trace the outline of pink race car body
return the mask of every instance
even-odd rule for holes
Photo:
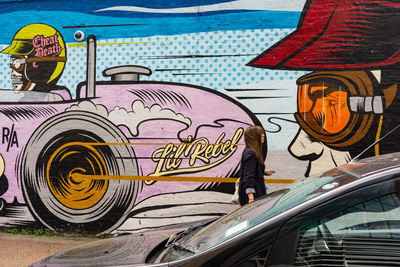
[[[53,90],[49,93],[1,91],[0,120],[2,124],[2,140],[0,152],[4,160],[4,173],[1,179],[8,183],[1,197],[7,203],[26,203],[35,218],[51,229],[61,229],[78,228],[85,231],[108,232],[122,223],[133,206],[147,198],[159,194],[214,188],[220,186],[217,177],[230,177],[237,173],[244,141],[243,137],[244,129],[250,125],[260,124],[253,114],[234,100],[214,90],[190,85],[156,82],[120,81],[96,82],[94,97],[87,97],[86,82],[78,86],[77,99],[72,99],[67,89]],[[201,182],[179,181],[179,177],[209,177],[210,182]],[[157,181],[156,177],[173,176],[175,181]],[[137,180],[138,176],[149,176],[147,180]]]

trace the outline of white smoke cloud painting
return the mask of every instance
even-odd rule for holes
[[[83,101],[73,105],[71,107],[66,109],[66,111],[86,111],[90,112],[95,113],[103,117],[108,118],[108,111],[106,107],[102,105],[97,105],[90,101]]]
[[[192,125],[191,124],[191,120],[180,113],[177,113],[171,109],[163,108],[159,105],[155,104],[150,107],[145,106],[143,102],[139,100],[135,100],[131,106],[131,111],[127,111],[126,109],[119,107],[114,107],[114,109],[109,112],[105,106],[101,105],[97,105],[90,101],[83,101],[76,105],[73,105],[65,111],[71,111],[75,110],[91,112],[96,113],[109,120],[116,125],[123,125],[127,127],[130,131],[133,136],[137,136],[139,133],[138,127],[142,122],[150,120],[170,120],[177,121],[183,123],[188,126]]]

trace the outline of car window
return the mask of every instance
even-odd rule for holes
[[[384,196],[364,202],[319,220],[309,225],[301,230],[295,261],[295,266],[317,266],[329,264],[333,266],[390,266],[399,261],[400,257],[398,250],[400,243],[400,202],[399,193]]]
[[[63,98],[58,94],[48,93],[44,92],[26,91],[1,90],[0,91],[0,103],[28,103],[51,102],[56,102],[63,101]]]

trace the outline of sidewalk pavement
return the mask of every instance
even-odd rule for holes
[[[98,240],[98,238],[69,237],[51,236],[50,237],[44,236],[40,236],[4,233],[0,233],[0,267],[25,267],[55,253],[59,252],[84,244]]]

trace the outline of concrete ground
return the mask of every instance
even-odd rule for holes
[[[26,235],[6,233],[0,233],[0,267],[18,267],[27,266],[55,253],[97,240],[97,238],[67,237],[63,237],[49,236],[51,237],[42,236]]]

